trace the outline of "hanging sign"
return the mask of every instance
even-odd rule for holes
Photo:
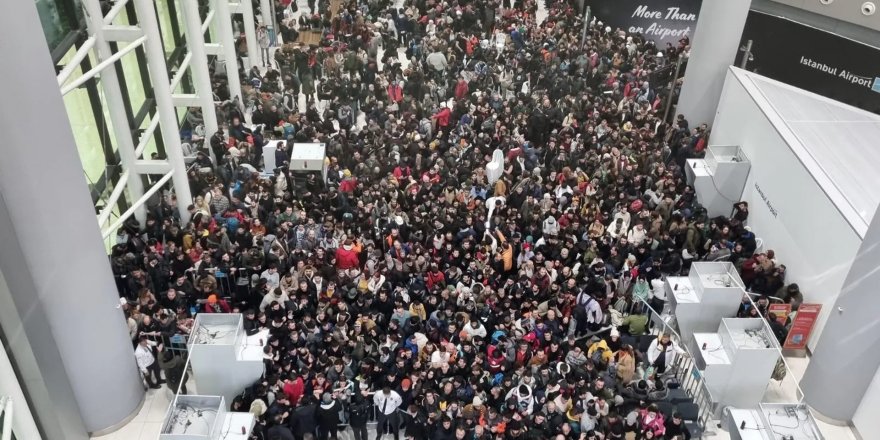
[[[658,48],[663,49],[668,42],[673,46],[678,46],[679,39],[692,37],[695,31],[702,0],[587,0],[586,4],[591,7],[591,14],[608,26],[614,29],[618,28],[632,34],[641,34],[648,40],[654,41]]]
[[[871,46],[785,18],[751,10],[746,21],[735,65],[744,66],[748,70],[779,81],[874,113],[880,113],[880,48]],[[748,50],[748,59],[744,59]]]

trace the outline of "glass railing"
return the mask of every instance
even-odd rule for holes
[[[643,300],[639,299],[643,304],[649,315],[649,337],[659,337],[664,334],[669,336],[673,343],[682,349],[686,354],[682,356],[677,356],[673,364],[661,377],[666,380],[674,379],[680,388],[686,391],[689,396],[697,406],[696,422],[700,430],[701,435],[710,435],[715,432],[716,422],[719,409],[718,403],[712,396],[703,377],[694,361],[688,348],[676,327],[674,316],[656,310],[649,304]]]

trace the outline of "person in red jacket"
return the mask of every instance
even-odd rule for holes
[[[357,178],[353,177],[350,171],[347,169],[343,171],[343,176],[342,180],[339,185],[339,190],[344,193],[350,193],[354,192],[358,182]]]
[[[390,101],[398,103],[403,100],[403,90],[401,85],[395,80],[387,87],[387,93]]]
[[[285,380],[283,387],[283,392],[289,400],[291,405],[296,406],[299,401],[302,397],[304,393],[305,388],[305,384],[301,376],[297,376],[295,380]]]
[[[231,313],[232,311],[231,307],[225,299],[218,298],[217,294],[212,294],[205,300],[204,313]]]
[[[359,256],[362,246],[358,243],[354,242],[350,239],[347,239],[341,247],[336,252],[336,264],[338,269],[345,270],[352,268],[356,268],[360,266]]]
[[[444,106],[435,114],[431,117],[436,121],[436,128],[444,132],[444,133],[448,133],[450,122],[451,114],[451,110],[446,105],[442,105]]]
[[[468,95],[469,89],[468,82],[462,77],[460,76],[455,88],[455,96],[456,100],[460,100],[464,98]]]
[[[426,285],[429,289],[433,289],[434,285],[445,289],[445,276],[441,270],[440,272],[438,265],[435,263],[431,265],[431,271],[427,273],[426,278]]]

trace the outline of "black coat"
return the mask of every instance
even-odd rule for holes
[[[173,356],[167,357],[167,353],[161,353],[158,357],[159,366],[164,372],[166,378],[167,386],[176,393],[185,375],[185,358],[178,356]]]
[[[353,400],[349,408],[349,423],[352,428],[365,428],[368,421],[370,402],[364,397],[357,393],[353,398]]]
[[[294,433],[295,434],[300,437],[307,433],[315,433],[317,426],[316,414],[317,404],[308,404],[297,408],[293,413],[293,417],[291,419],[291,423]]]
[[[333,401],[331,405],[323,404],[319,405],[316,410],[316,419],[319,427],[324,430],[328,430],[338,428],[339,423],[341,422],[339,415],[342,408],[341,402]]]
[[[277,425],[268,429],[268,437],[273,439],[276,438],[280,440],[294,440],[295,438],[293,434],[289,428],[283,425]]]

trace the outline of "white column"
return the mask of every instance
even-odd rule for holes
[[[251,66],[260,66],[263,64],[259,45],[258,44],[252,4],[250,0],[240,0],[240,5],[244,26],[244,30],[246,39],[248,55]]]
[[[106,430],[135,417],[145,397],[122,310],[118,310],[118,294],[99,229],[65,106],[59,91],[55,71],[34,1],[4,2],[0,25],[6,37],[0,44],[0,56],[6,68],[0,69],[0,132],[5,133],[0,146],[0,300],[0,322],[5,338],[4,342],[22,379],[21,386],[27,393],[46,440],[88,440],[89,434]],[[91,22],[101,20],[100,9],[95,10],[96,1],[85,1]],[[22,439],[37,438],[24,431],[15,433]],[[38,148],[27,148],[36,138],[40,139]],[[25,407],[16,404],[16,412],[24,416]],[[0,382],[17,379],[2,374]],[[106,86],[110,81],[105,73],[101,81]]]
[[[849,270],[846,279],[834,304],[827,303],[822,306],[831,310],[800,383],[806,404],[823,416],[843,423],[852,420],[867,392],[871,390],[870,399],[876,399],[876,389],[871,386],[880,363],[880,322],[876,315],[877,287],[880,283],[880,273],[877,269],[880,264],[880,210],[873,218]],[[877,439],[877,432],[859,432],[867,438]]]
[[[187,207],[192,203],[192,199],[181,145],[176,108],[173,103],[165,57],[156,15],[152,0],[134,0],[139,23],[147,39],[144,44],[149,72],[153,86],[154,97],[157,105],[156,113],[160,120],[160,127],[168,161],[174,172],[172,180],[177,201],[177,207],[182,223],[186,224],[189,220],[189,214]]]
[[[231,15],[228,0],[212,0],[215,12],[214,22],[216,23],[216,31],[223,49],[223,58],[225,62],[230,95],[230,99],[235,100],[236,97],[243,104],[240,79],[238,71],[238,63],[236,46],[232,28]]]
[[[272,0],[260,0],[260,4],[261,14],[263,25],[273,29],[276,31],[278,30],[274,22],[275,17],[272,11]]]
[[[110,66],[101,71],[99,82],[104,92],[104,96],[107,103],[115,140],[123,167],[130,170],[137,159],[135,155],[135,145],[131,134],[132,130],[128,121],[121,88],[115,66]],[[107,41],[103,36],[103,17],[101,7],[97,0],[83,0],[82,4],[87,15],[86,20],[89,32],[96,39],[95,48],[99,62],[111,57],[112,51]],[[128,186],[131,202],[138,200],[144,193],[143,183],[140,176],[135,173],[128,173]],[[135,211],[134,216],[139,221],[141,226],[146,225],[146,206],[141,206]]]
[[[202,22],[199,14],[198,3],[192,0],[182,0],[178,3],[183,12],[185,22],[187,46],[192,56],[190,67],[193,80],[201,104],[206,133],[206,142],[218,129],[218,123],[214,103],[213,93],[208,65],[208,60],[205,49],[204,35],[202,31]],[[208,148],[211,155],[213,158],[213,150]]]
[[[724,0],[722,1],[703,1],[696,29],[691,41],[692,47],[677,108],[675,113],[684,115],[693,127],[705,122],[711,124],[714,119],[726,75],[727,68],[732,65],[736,57],[751,0]]]

